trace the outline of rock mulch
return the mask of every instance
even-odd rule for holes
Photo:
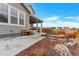
[[[58,53],[58,51],[54,49],[57,44],[63,44],[64,45],[62,41],[60,40],[54,40],[56,39],[52,40],[54,39],[45,38],[40,41],[36,43],[27,49],[24,50],[17,54],[16,56],[61,56],[60,53],[59,51]],[[70,55],[75,55],[73,56],[78,55],[79,55],[79,47],[77,46],[73,47],[66,47],[68,48],[70,52],[68,52],[72,54]],[[64,54],[63,56],[65,56]]]

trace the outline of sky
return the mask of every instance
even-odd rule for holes
[[[33,3],[32,6],[35,12],[35,16],[41,19],[42,21],[43,19],[43,27],[77,27],[78,29],[79,25],[79,3]]]

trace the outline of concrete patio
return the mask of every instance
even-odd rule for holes
[[[10,37],[0,39],[0,56],[13,56],[25,49],[29,47],[39,41],[43,39],[45,37],[40,36],[40,34],[36,35],[26,36],[12,37],[14,38]]]

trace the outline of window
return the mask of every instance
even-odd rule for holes
[[[5,4],[0,3],[0,22],[4,23],[8,23],[8,6],[4,5]]]
[[[18,24],[18,10],[17,10],[13,8],[11,8],[11,24]]]
[[[21,11],[18,9],[14,7],[7,5],[9,4],[0,3],[0,23],[5,23],[11,25],[11,24],[14,25],[24,25],[24,16],[25,16],[23,11]]]
[[[24,13],[23,12],[19,12],[19,23],[20,25],[24,25]]]

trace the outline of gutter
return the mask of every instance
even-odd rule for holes
[[[31,5],[30,6],[31,8],[34,14],[35,14],[35,12]]]

